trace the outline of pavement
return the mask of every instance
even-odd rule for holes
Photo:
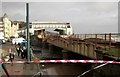
[[[15,63],[17,64],[4,64],[6,68],[8,73],[10,74],[8,75],[12,75],[10,77],[14,75],[14,76],[18,76],[18,75],[22,77],[25,75],[31,75],[31,76],[38,72],[37,69],[38,71],[38,65],[33,63],[31,64],[21,64]],[[12,52],[16,52],[15,53],[14,61],[26,61],[26,59],[22,59],[21,56],[18,56],[16,50],[15,51],[15,47],[13,44],[10,48]],[[9,60],[9,56],[6,55],[9,55],[9,48],[6,49],[6,51],[5,48],[1,49],[2,53],[3,54],[5,55],[3,55],[5,60],[8,61]],[[5,76],[6,74],[4,70],[2,70],[2,75]],[[7,57],[6,58],[6,56],[7,56]],[[33,67],[34,67],[34,68],[33,69]],[[28,70],[29,70],[29,71],[28,72]]]
[[[41,68],[43,64],[34,63],[24,64],[18,63],[20,64],[17,63],[15,64],[4,64],[6,68],[8,73],[9,73],[10,76],[15,76],[13,77],[22,76],[20,77],[26,76],[30,76],[31,77],[36,74],[40,72],[41,70],[42,72]],[[35,58],[32,58],[32,60],[37,59],[43,59],[47,58],[47,59],[53,56],[49,53],[51,52],[47,52],[49,51],[38,47],[33,47],[35,51],[36,49],[37,51],[38,52],[34,52],[35,56]],[[11,47],[11,51],[12,51],[16,53],[15,56],[14,61],[27,61],[27,59],[22,59],[21,56],[18,56],[16,50],[15,51],[15,46],[13,46]],[[2,75],[5,76],[6,74],[4,70],[2,70]],[[7,51],[4,51],[2,52],[7,54],[5,55],[9,54],[8,49]],[[9,59],[5,60],[8,61],[8,60]]]
[[[9,73],[10,77],[13,76],[17,76],[15,77],[19,76],[23,77],[26,76],[26,75],[31,77],[33,75],[37,73],[38,73],[38,67],[39,69],[38,64],[34,63],[26,64],[28,63],[22,64],[23,63],[19,63],[13,64],[15,63],[11,64],[13,63],[9,64],[4,64],[6,68],[8,73]],[[14,61],[26,61],[26,59],[21,59],[21,56],[19,56],[15,55],[15,57]],[[5,71],[3,70],[2,69],[2,74],[3,76],[6,75]]]
[[[22,77],[27,76],[31,77],[36,74],[37,74],[42,71],[43,71],[41,68],[43,64],[33,63],[26,64],[28,63],[23,64],[19,63],[20,64],[17,63],[15,64],[4,64],[6,68],[8,73],[9,73],[10,76],[15,76],[13,77],[17,76],[15,77],[20,76]],[[51,53],[47,51],[49,50],[42,49],[42,52],[34,52],[36,57],[39,58],[43,59],[46,58],[48,59],[49,58],[53,56],[50,54]],[[15,48],[13,46],[12,51],[14,51],[16,53],[15,56],[14,61],[28,61],[25,59],[21,59],[21,56],[17,56],[17,52],[13,49]],[[2,70],[2,74],[3,76],[7,74],[3,71],[5,70]],[[49,68],[49,72],[50,71],[54,69],[52,65],[52,68]],[[54,71],[52,71],[51,74],[56,74],[56,72]],[[45,75],[48,75],[46,74],[48,73],[44,72]]]

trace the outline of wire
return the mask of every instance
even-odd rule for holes
[[[104,63],[106,64],[102,64],[91,69],[86,71],[76,77],[81,77],[93,70],[97,69],[104,66],[108,64],[109,63]]]

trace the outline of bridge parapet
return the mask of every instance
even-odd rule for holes
[[[69,37],[74,38],[80,38],[81,40],[88,39],[93,39],[91,38],[96,39],[94,38],[99,39],[115,42],[120,42],[120,34],[116,33],[111,33],[107,34],[78,34],[72,35]]]

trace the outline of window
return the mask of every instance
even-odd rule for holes
[[[70,24],[69,26],[66,27],[69,28],[70,28]]]
[[[29,23],[29,27],[32,28],[32,23]]]

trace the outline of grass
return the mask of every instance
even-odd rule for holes
[[[120,57],[120,49],[116,48],[109,48],[111,49],[107,48],[109,49],[104,50],[106,49],[100,49],[102,52],[108,55],[116,57]]]
[[[116,48],[112,48],[107,50],[109,54],[115,56],[116,57],[120,57],[120,49]]]

